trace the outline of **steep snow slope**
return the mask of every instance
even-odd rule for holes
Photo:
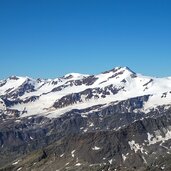
[[[149,77],[134,73],[133,71],[126,67],[117,67],[109,71],[101,73],[97,75],[86,75],[75,73],[68,74],[63,77],[52,80],[52,79],[45,80],[41,79],[34,80],[34,79],[26,77],[17,77],[13,76],[5,80],[0,81],[0,92],[1,104],[5,104],[7,106],[1,105],[0,104],[0,108],[4,111],[6,106],[8,109],[16,109],[21,112],[21,117],[40,114],[41,115],[45,115],[49,117],[56,117],[64,113],[73,109],[81,109],[101,104],[104,105],[108,105],[112,102],[119,101],[139,96],[150,95],[149,101],[143,103],[145,104],[141,110],[147,112],[151,109],[161,105],[166,105],[166,106],[171,104],[171,77],[163,78],[159,78]]]

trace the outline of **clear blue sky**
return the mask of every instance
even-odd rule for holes
[[[91,73],[98,73],[112,68],[116,66],[127,66],[136,72],[148,75],[161,76],[171,76],[171,0],[0,0],[0,79],[13,75],[27,75],[32,77],[53,78],[63,75],[70,72]]]

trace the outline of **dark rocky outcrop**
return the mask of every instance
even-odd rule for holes
[[[113,95],[118,93],[119,91],[123,89],[123,87],[119,88],[116,88],[112,85],[108,85],[110,86],[107,86],[103,88],[90,88],[85,90],[78,93],[74,93],[64,96],[60,99],[55,102],[53,106],[53,107],[58,108],[66,107],[67,106],[77,103],[82,102],[86,100],[89,100],[93,98],[97,99],[101,97],[101,98],[105,98],[107,96],[111,94],[113,94]],[[54,90],[55,91],[60,90],[60,88],[59,87]],[[84,98],[86,99],[82,99],[82,95]]]
[[[162,137],[166,137],[167,132],[171,130],[171,109],[164,110],[164,107],[158,110],[161,111],[157,114],[155,110],[147,114],[139,112],[134,114],[134,110],[142,107],[143,102],[147,101],[150,96],[143,96],[134,98],[119,102],[113,103],[106,107],[103,105],[99,105],[89,108],[81,110],[76,109],[66,113],[55,119],[50,119],[40,116],[35,116],[17,119],[13,118],[3,120],[1,117],[0,132],[0,167],[5,167],[6,170],[17,170],[19,167],[22,170],[46,170],[48,171],[60,169],[65,171],[68,166],[72,170],[80,170],[87,171],[92,170],[96,171],[101,170],[130,170],[154,170],[157,166],[160,168],[171,168],[170,164],[163,159],[170,161],[170,152],[171,139],[168,138],[166,141],[157,141],[154,143],[150,144],[148,134],[156,136],[158,131]],[[20,161],[15,165],[11,163],[15,163],[16,159]],[[153,138],[151,140],[153,143]]]

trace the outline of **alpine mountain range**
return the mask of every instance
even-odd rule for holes
[[[134,72],[127,67],[117,67],[111,70],[95,75],[88,75],[76,73],[71,73],[59,78],[53,79],[35,79],[27,77],[12,76],[4,80],[0,80],[0,171],[68,171],[153,171],[171,171],[171,77],[160,78],[141,75]]]

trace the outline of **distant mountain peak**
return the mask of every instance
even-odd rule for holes
[[[88,76],[89,76],[89,75],[77,73],[69,73],[64,76],[65,79],[76,78],[82,78]]]
[[[130,69],[130,68],[126,66],[127,67],[117,66],[119,67],[114,67],[113,69],[103,72],[103,74],[109,73],[112,72],[122,72],[120,71],[125,72],[126,71],[132,73],[130,74],[135,74],[135,72]]]
[[[8,78],[11,80],[18,80],[20,78],[17,76],[13,75]]]
[[[126,66],[127,67],[122,67],[123,69],[135,74],[135,72],[133,70]]]

